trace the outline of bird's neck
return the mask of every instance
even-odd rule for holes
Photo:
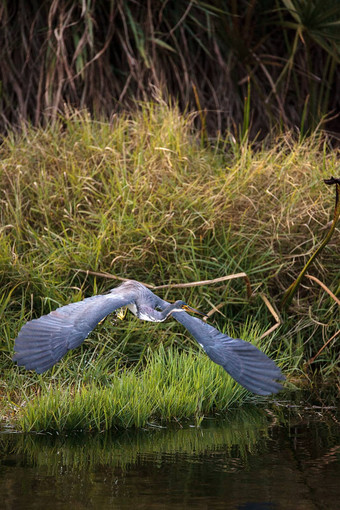
[[[162,321],[166,320],[172,313],[177,312],[182,312],[184,311],[181,306],[180,306],[175,303],[169,305],[164,309],[160,312],[158,312],[163,318],[162,317]]]
[[[161,311],[156,310],[150,307],[144,306],[137,307],[137,306],[133,304],[128,306],[129,310],[141,320],[149,321],[154,322],[163,322],[174,312],[184,311],[175,303],[170,305],[169,305]]]

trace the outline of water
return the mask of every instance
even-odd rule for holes
[[[228,412],[228,420],[204,420],[199,429],[188,424],[182,428],[177,424],[164,428],[149,427],[144,430],[106,433],[91,435],[55,436],[43,434],[0,434],[0,509],[7,509],[158,509],[239,509],[243,510],[282,509],[340,509],[340,448],[339,425],[332,411],[294,409],[273,414],[272,409],[262,410],[254,408],[247,410]]]

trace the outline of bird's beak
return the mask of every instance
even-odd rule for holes
[[[206,317],[206,314],[203,313],[193,308],[188,305],[184,305],[183,304],[182,309],[188,312],[190,312],[195,313],[204,317]]]

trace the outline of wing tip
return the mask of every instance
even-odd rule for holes
[[[46,363],[40,362],[40,363],[36,360],[23,359],[20,354],[17,353],[12,357],[12,361],[17,363],[18,367],[22,367],[29,371],[34,371],[39,374],[46,372],[49,369],[56,363],[52,362],[44,362]]]

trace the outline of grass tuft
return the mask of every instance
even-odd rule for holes
[[[104,430],[115,428],[143,427],[149,422],[168,422],[174,420],[195,419],[198,424],[202,418],[217,411],[222,412],[233,406],[242,404],[252,399],[248,392],[234,382],[221,368],[210,362],[205,355],[192,352],[180,352],[174,348],[166,349],[162,346],[156,351],[149,351],[145,367],[141,370],[134,368],[117,370],[110,374],[110,384],[105,386],[93,381],[87,384],[82,383],[75,386],[68,386],[58,383],[52,388],[45,386],[40,393],[27,401],[23,412],[18,415],[18,427],[24,431],[44,431]]]

